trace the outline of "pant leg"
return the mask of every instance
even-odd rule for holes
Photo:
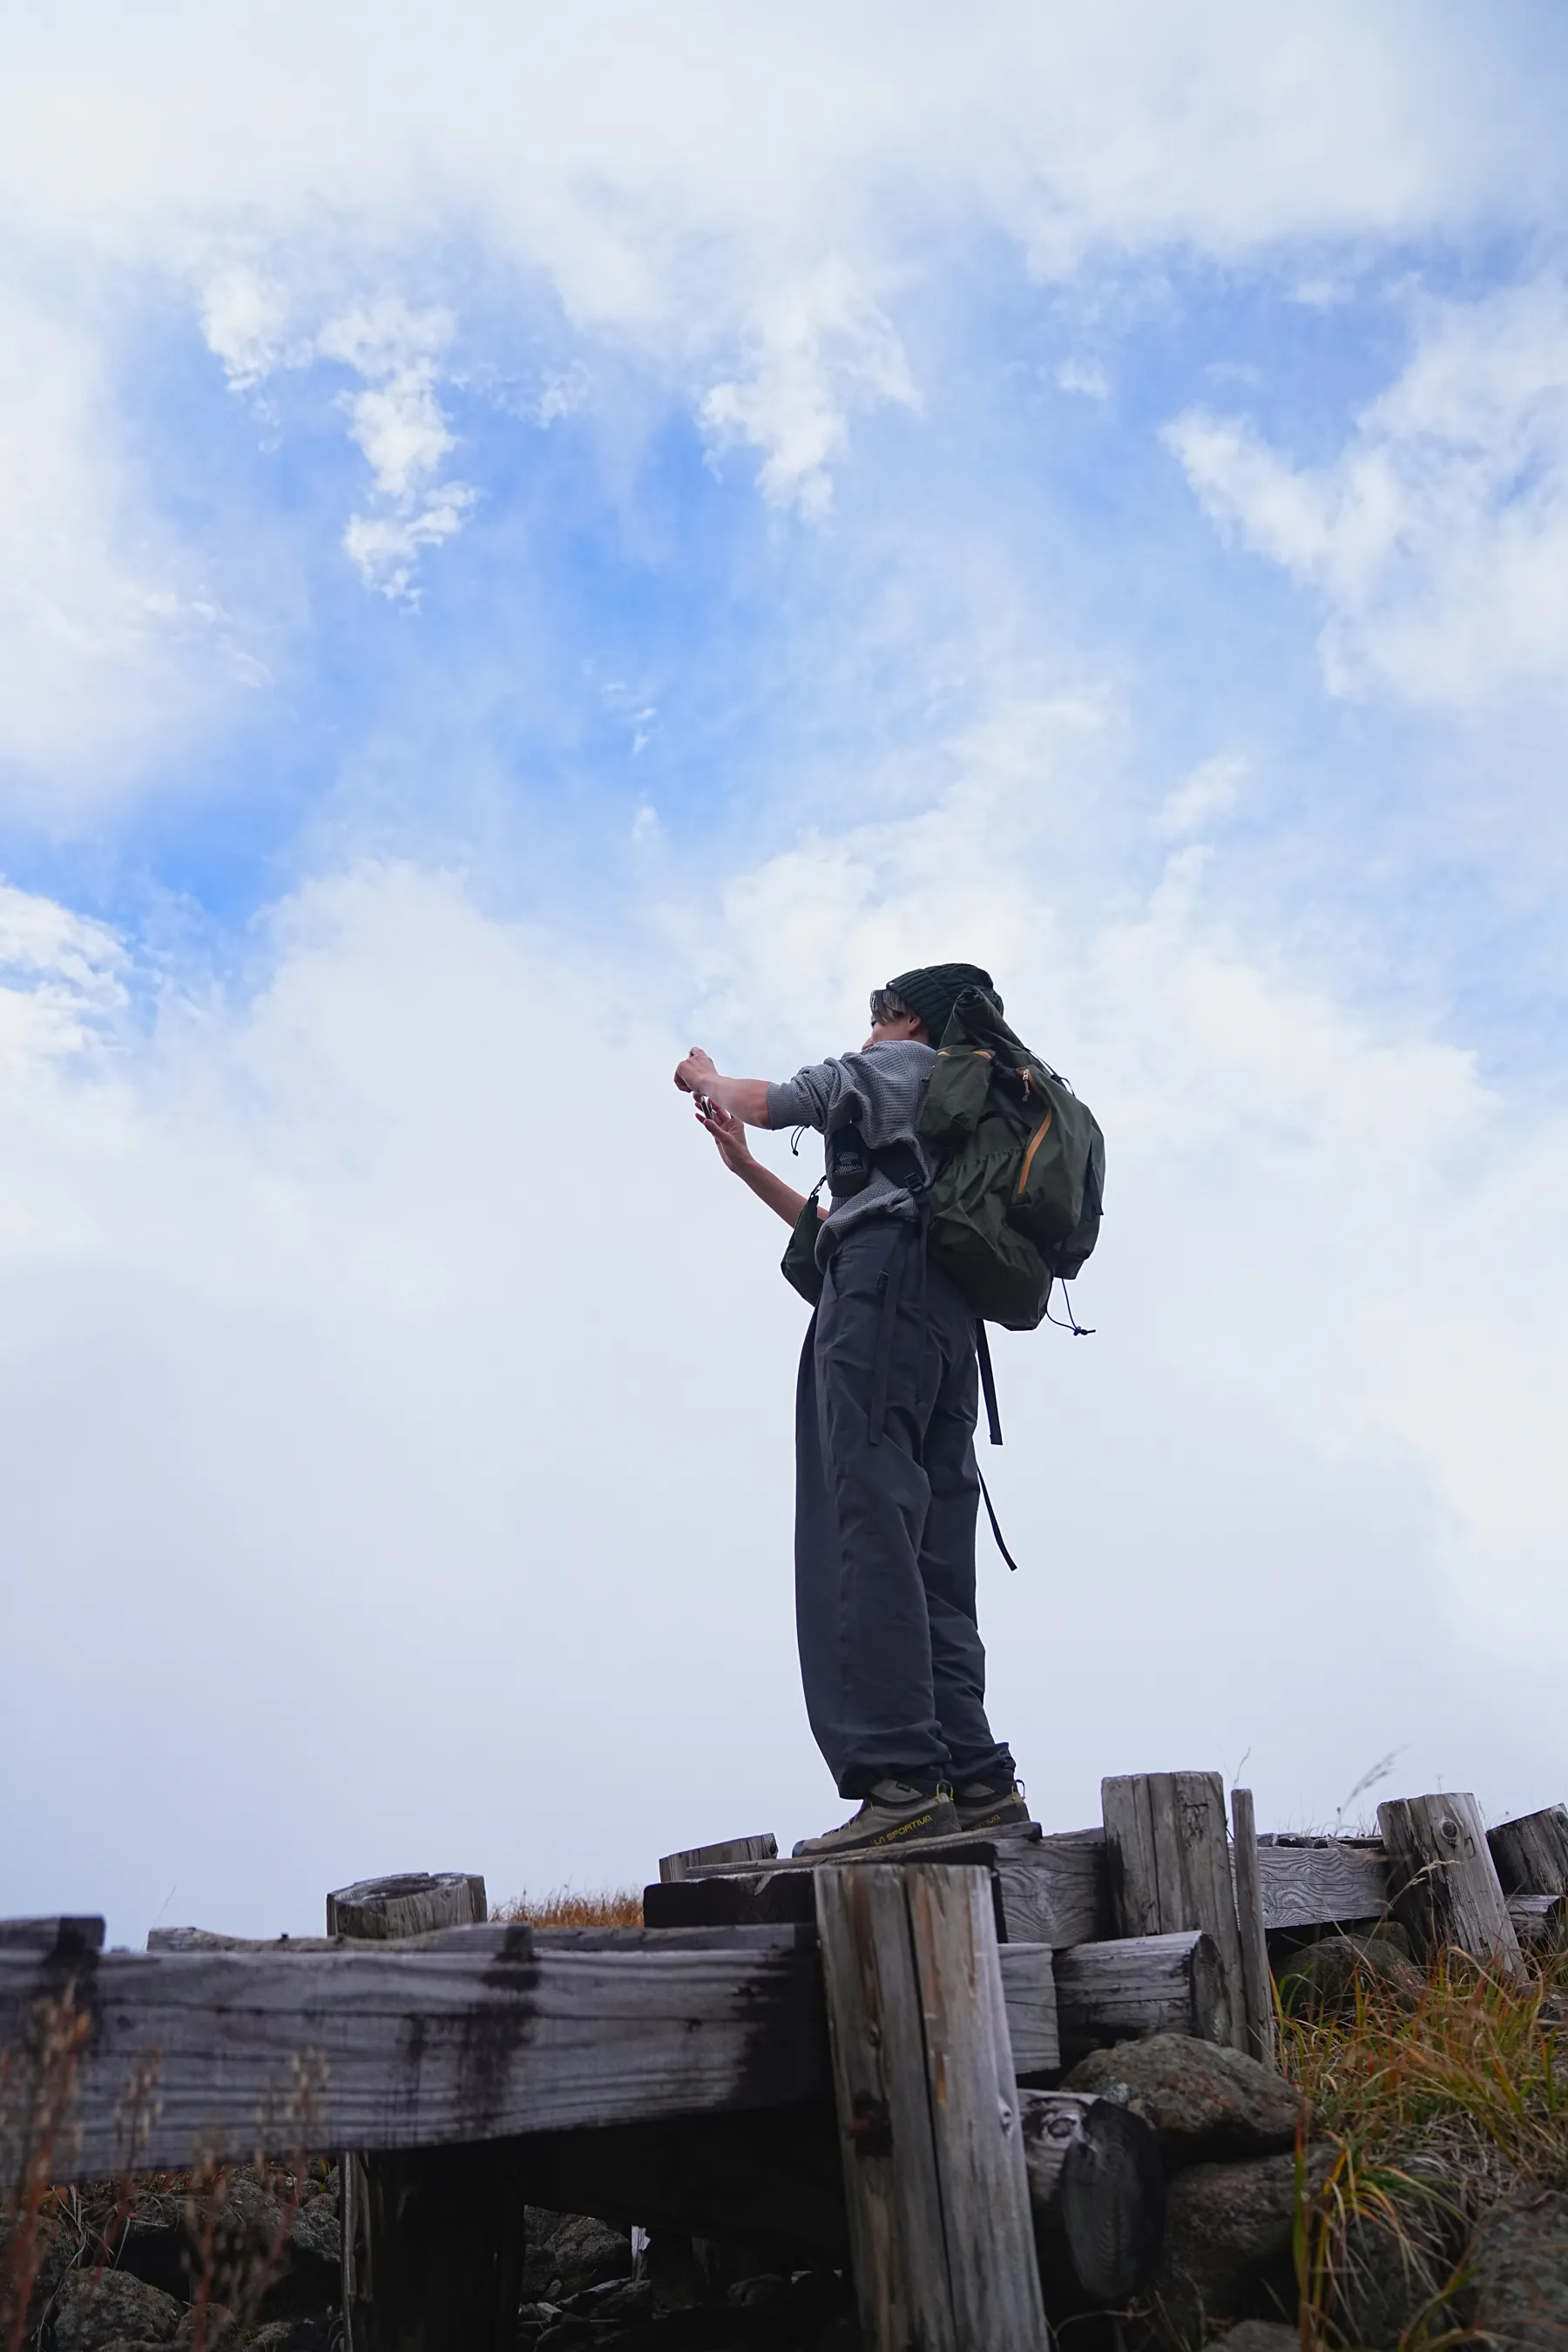
[[[812,1727],[843,1795],[854,1797],[891,1774],[946,1775],[950,1764],[933,1699],[931,1629],[921,1559],[931,1491],[921,1457],[923,1433],[940,1382],[941,1362],[926,1329],[919,1235],[912,1226],[879,1218],[845,1239],[830,1265],[812,1337],[816,1446],[802,1426],[797,1493],[797,1622]],[[826,1613],[837,1582],[837,1676],[828,1669]]]
[[[837,1783],[845,1753],[841,1645],[842,1559],[837,1512],[823,1458],[816,1371],[816,1318],[815,1314],[803,1345],[797,1378],[795,1421],[795,1617],[802,1684],[811,1732]]]
[[[934,1266],[928,1268],[928,1319],[933,1346],[941,1357],[941,1375],[923,1437],[923,1464],[931,1493],[919,1559],[930,1632],[934,1706],[957,1785],[1013,1774],[1013,1758],[991,1732],[984,1707],[985,1654],[977,1625],[975,1543],[980,1489],[974,1450],[979,1381],[973,1318],[949,1278]]]

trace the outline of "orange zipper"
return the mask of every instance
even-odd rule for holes
[[[1047,1105],[1045,1116],[1029,1142],[1025,1153],[1015,1197],[1020,1199],[1025,1188],[1035,1154],[1051,1123],[1053,1114],[1052,1108]]]

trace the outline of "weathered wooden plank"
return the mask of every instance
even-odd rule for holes
[[[999,1947],[1000,1968],[1016,2075],[1020,2079],[1058,2073],[1061,2063],[1052,1949],[1049,1945],[1007,1944]]]
[[[1554,1896],[1568,1894],[1568,1808],[1557,1805],[1498,1825],[1488,1832],[1488,1843],[1505,1895]]]
[[[873,2352],[966,2352],[957,2335],[948,2275],[937,2158],[924,2073],[921,1997],[901,1870],[827,1867],[812,1874],[820,1938],[852,2256],[864,2337]]]
[[[497,1921],[398,1939],[385,1948],[416,1951],[450,1951],[479,1958],[489,1952],[514,1958],[542,1950],[639,1951],[816,1948],[815,1925],[772,1925],[651,1929],[635,1927],[536,1928],[525,1922]],[[353,1940],[341,1937],[258,1939],[187,1927],[152,1930],[148,1941],[149,1951],[263,1951],[283,1957],[344,1950]]]
[[[998,1845],[994,1865],[1007,1943],[1046,1943],[1056,1948],[1107,1937],[1112,1933],[1105,1844],[1102,1830],[1046,1835],[1033,1842]]]
[[[0,1920],[0,1951],[58,1958],[69,1964],[99,1951],[104,1943],[105,1921],[100,1916],[61,1915]]]
[[[1266,1939],[1253,1796],[1249,1789],[1233,1788],[1231,1801],[1236,1908],[1240,1938],[1242,1978],[1247,2049],[1264,2064],[1275,2064],[1275,2009]]]
[[[483,1922],[489,1916],[483,1874],[451,1873],[433,1874],[413,1873],[364,1881],[326,1895],[327,1933],[365,1940],[389,1940],[447,1927]]]
[[[115,2173],[125,2160],[127,2130],[140,2129],[139,2159],[145,2167],[183,2167],[200,2152],[225,2158],[312,2147],[373,2149],[495,2138],[518,2132],[787,2102],[826,2091],[827,2077],[817,1958],[811,1950],[531,1951],[517,1928],[514,1956],[363,1947],[308,1955],[227,1952],[108,1954],[76,1971],[77,1998],[93,2021],[78,2076],[79,2151],[64,2179]],[[0,1949],[0,2043],[19,2039],[33,2002],[59,1983],[58,1963]],[[155,2083],[135,2115],[124,2104],[156,2053]]]
[[[1523,1981],[1526,1970],[1475,1798],[1465,1791],[1385,1801],[1378,1806],[1378,1822],[1390,1863],[1390,1885],[1394,1908],[1418,1948],[1430,1956],[1445,1948],[1460,1949],[1513,1981]]]
[[[1384,1916],[1388,1907],[1387,1862],[1380,1847],[1339,1841],[1259,1837],[1258,1861],[1265,1928],[1269,1931],[1363,1922]]]
[[[1197,1930],[1182,1934],[1114,1940],[1076,1947],[1056,1954],[1054,1969],[1059,2032],[1064,2057],[1069,2061],[1088,2049],[1160,2032],[1179,2032],[1215,2042],[1224,2041],[1230,2011],[1212,1940]]]
[[[1108,1777],[1101,1785],[1112,1917],[1121,1935],[1132,1938],[1198,1929],[1211,1937],[1225,1998],[1225,2022],[1218,2038],[1245,2048],[1247,2040],[1240,1945],[1229,1857],[1222,1778],[1217,1772],[1186,1772]]]
[[[1164,2230],[1164,2177],[1157,2135],[1151,2124],[1109,2099],[1080,2094],[1026,2091],[1021,2093],[1024,2145],[1033,2212],[1049,2257],[1058,2244],[1078,2286],[1092,2302],[1103,2307],[1125,2305],[1146,2284],[1157,2263]]]
[[[1568,1894],[1510,1895],[1506,1898],[1509,1915],[1522,1949],[1531,1951],[1558,1948],[1568,1939]]]
[[[937,2160],[949,2276],[959,2345],[987,2347],[987,2352],[1046,2352],[1047,2335],[1037,2259],[1016,2080],[1011,2048],[990,1886],[979,1870],[921,1864],[900,1874],[906,1893],[921,1998],[927,2088]]]
[[[1046,2340],[991,1895],[984,1872],[958,1865],[819,1868],[816,1884],[854,2262],[866,2341],[879,2352],[962,2352],[984,2344],[990,2352],[1042,2352]]]
[[[776,1859],[778,1852],[776,1837],[772,1832],[715,1843],[661,1856],[658,1865],[660,1882],[667,1884],[680,1881],[697,1870],[731,1867]]]

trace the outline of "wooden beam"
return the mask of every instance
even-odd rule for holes
[[[1507,1896],[1507,1909],[1521,1948],[1525,1952],[1561,1948],[1568,1937],[1568,1895],[1527,1895]]]
[[[1344,1926],[1381,1918],[1388,1909],[1387,1860],[1378,1843],[1289,1836],[1260,1836],[1258,1842],[1258,1865],[1265,1928],[1270,1932],[1318,1926]]]
[[[1207,2041],[1224,2042],[1230,2011],[1213,1942],[1199,1931],[1182,1934],[1123,1939],[1080,1946],[1054,1955],[1058,2027],[1064,2055],[1069,2061],[1089,2049],[1160,2032],[1180,2032]]]
[[[451,1873],[433,1874],[416,1873],[364,1881],[326,1895],[327,1935],[342,1935],[360,1940],[391,1940],[443,1927],[463,1926],[489,1918],[483,1874]]]
[[[1150,2123],[1110,2100],[1084,2094],[1026,2091],[1021,2095],[1025,2153],[1034,2217],[1048,2252],[1059,2246],[1079,2289],[1100,2308],[1124,2306],[1152,2275],[1163,2241],[1164,2177],[1157,2135]]]
[[[1568,1894],[1568,1808],[1558,1805],[1498,1825],[1488,1832],[1488,1843],[1505,1895],[1556,1896]]]
[[[1273,1986],[1267,1948],[1253,1796],[1251,1790],[1238,1787],[1232,1790],[1231,1805],[1233,1842],[1232,1850],[1237,1916],[1241,1945],[1241,1971],[1247,2046],[1251,2054],[1268,2066],[1275,2065],[1276,2021]]]
[[[771,1832],[686,1850],[660,1857],[658,1867],[660,1883],[667,1884],[683,1880],[698,1870],[730,1867],[775,1859],[778,1852],[776,1837]]]
[[[1193,1771],[1107,1778],[1101,1784],[1112,1916],[1121,1936],[1133,1938],[1197,1929],[1211,1937],[1225,1998],[1225,2022],[1217,2038],[1245,2049],[1247,2036],[1240,1942],[1228,1849],[1223,1783],[1219,1773]]]
[[[1389,1857],[1394,1906],[1419,1950],[1431,1957],[1447,1948],[1462,1951],[1514,1982],[1522,1981],[1527,1973],[1475,1797],[1464,1791],[1384,1801],[1378,1808],[1379,1825]]]
[[[68,1978],[91,2024],[77,2077],[78,2148],[61,2179],[114,2175],[132,2160],[144,2168],[179,2168],[204,2154],[226,2159],[321,2147],[373,2149],[489,2139],[520,2132],[787,2103],[826,2092],[827,2073],[817,1957],[789,1934],[773,1949],[755,1939],[738,1948],[677,1951],[552,1950],[516,1925],[475,1958],[457,1949],[363,1946],[305,1954],[233,1951],[101,1955]],[[35,2002],[61,1989],[60,1963],[0,1945],[0,2043],[20,2040]]]
[[[864,2336],[873,2352],[1043,2352],[1047,2341],[990,1889],[984,1872],[958,1865],[819,1867],[815,1879],[853,2254]]]
[[[1057,2074],[1060,2070],[1061,2059],[1054,1975],[1054,1957],[1049,1945],[1006,1944],[998,1948],[1001,1976],[1016,2075],[1020,2079]]]

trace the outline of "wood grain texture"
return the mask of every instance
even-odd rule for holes
[[[1047,2337],[1036,2252],[1016,2081],[1010,2043],[990,1889],[981,1871],[926,1864],[903,1872],[921,1995],[927,2081],[947,2244],[947,2263],[960,2345],[987,2347],[987,2352],[1046,2352]]]
[[[1213,1942],[1198,1930],[1183,1934],[1124,1939],[1079,1946],[1054,1955],[1058,2027],[1064,2057],[1069,2061],[1089,2049],[1161,2032],[1178,2032],[1214,2042],[1225,2041],[1229,2011]]]
[[[825,2092],[827,2081],[818,1961],[811,1950],[537,1951],[523,1929],[514,1955],[354,1946],[310,1955],[235,1951],[105,1955],[74,1971],[77,1997],[93,2021],[78,2076],[79,2147],[62,2179],[113,2174],[132,2152],[144,2168],[183,2167],[202,2152],[225,2158],[324,2147],[368,2149],[466,2142],[533,2130],[784,2103]],[[0,2044],[19,2039],[35,2000],[59,1985],[59,1963],[0,1948]],[[151,2064],[154,2088],[137,2108],[125,2102]]]
[[[1007,1944],[999,1947],[999,1959],[1015,2073],[1019,2079],[1058,2073],[1061,2062],[1052,1948],[1049,1945]]]
[[[1417,1947],[1429,1957],[1447,1948],[1461,1950],[1514,1982],[1522,1982],[1527,1973],[1475,1797],[1465,1791],[1385,1801],[1378,1806],[1378,1820],[1390,1865],[1390,1887],[1395,1911]]]
[[[1253,1796],[1251,1790],[1237,1787],[1231,1791],[1232,1852],[1236,1907],[1241,1950],[1241,1968],[1247,2051],[1261,2063],[1273,2067],[1276,2063],[1276,2021],[1273,1986],[1267,1948]]]
[[[660,1883],[668,1884],[683,1880],[694,1871],[706,1868],[722,1868],[773,1860],[778,1855],[776,1836],[770,1832],[678,1852],[660,1858],[658,1867]]]
[[[342,1935],[360,1940],[390,1940],[448,1927],[465,1926],[488,1919],[488,1907],[484,1879],[479,1874],[444,1873],[435,1874],[414,1873],[364,1881],[326,1895],[326,1927],[328,1936]]]
[[[870,2352],[968,2352],[959,2336],[949,2282],[935,2141],[925,2081],[921,2004],[901,1868],[825,1868],[812,1874],[822,1958],[852,2258],[864,2339]]]
[[[1186,1772],[1110,1777],[1101,1782],[1111,1914],[1119,1934],[1132,1938],[1198,1929],[1209,1937],[1214,1947],[1225,2000],[1224,2030],[1215,2037],[1243,2049],[1247,2040],[1240,1943],[1230,1865],[1223,1783],[1217,1772]]]
[[[1125,2305],[1152,2276],[1163,2242],[1164,2178],[1157,2134],[1149,2123],[1110,2099],[1084,2094],[1026,2091],[1021,2095],[1025,2152],[1035,2221],[1050,2253],[1058,2243],[1079,2289],[1100,2307]]]
[[[1294,1842],[1259,1839],[1258,1863],[1265,1929],[1269,1930],[1363,1923],[1384,1916],[1388,1907],[1387,1859],[1379,1848],[1327,1840]]]
[[[1568,1894],[1568,1809],[1560,1804],[1500,1824],[1488,1832],[1488,1843],[1505,1895],[1556,1896]]]
[[[1529,1895],[1506,1896],[1508,1911],[1522,1949],[1535,1951],[1561,1948],[1568,1939],[1568,1895]]]

